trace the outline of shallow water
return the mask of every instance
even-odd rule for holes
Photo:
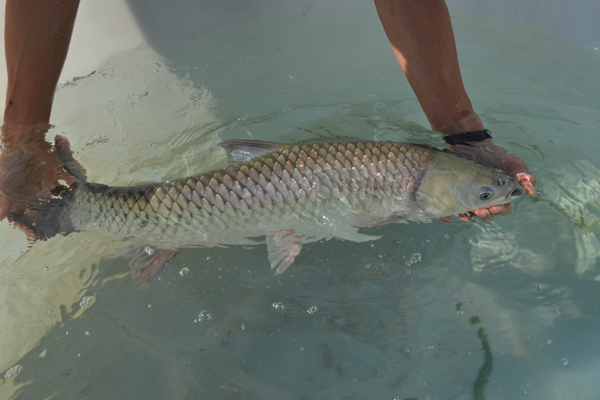
[[[268,271],[265,246],[183,250],[146,291],[138,291],[128,276],[127,260],[121,256],[128,243],[98,232],[55,238],[25,251],[21,236],[3,225],[0,291],[4,305],[0,314],[4,326],[0,360],[5,379],[0,382],[0,397],[20,399],[192,398],[241,399],[474,399],[554,399],[595,398],[600,391],[599,313],[600,265],[600,146],[599,53],[515,21],[479,15],[455,15],[454,21],[465,83],[476,108],[498,143],[525,159],[538,178],[539,198],[522,198],[513,203],[513,213],[490,224],[458,222],[390,225],[369,230],[383,238],[375,242],[355,243],[334,240],[306,245],[289,271],[278,277]],[[343,10],[293,15],[259,21],[194,42],[154,49],[141,48],[114,56],[101,70],[63,85],[57,93],[53,133],[66,133],[90,180],[115,185],[167,179],[204,171],[226,162],[217,142],[234,137],[290,142],[332,136],[425,143],[442,147],[441,137],[431,131],[394,58],[372,7]],[[482,367],[493,367],[486,383]]]

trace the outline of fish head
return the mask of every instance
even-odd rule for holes
[[[522,194],[517,180],[503,171],[476,162],[450,153],[439,153],[428,167],[415,192],[415,198],[419,206],[428,217],[442,217],[460,214],[482,208],[508,203]]]

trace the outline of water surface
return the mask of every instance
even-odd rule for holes
[[[600,393],[599,319],[600,267],[600,172],[599,52],[561,39],[517,21],[480,15],[455,15],[454,22],[465,83],[477,110],[498,143],[523,158],[538,178],[540,197],[518,199],[511,215],[489,224],[462,222],[390,225],[369,230],[383,238],[375,242],[355,243],[333,240],[306,245],[292,268],[276,277],[268,270],[265,246],[183,250],[146,291],[138,291],[129,278],[124,239],[96,232],[55,238],[26,249],[18,233],[3,226],[1,281],[3,335],[0,358],[5,378],[0,384],[1,397],[19,399],[195,398],[236,399],[471,399],[484,393],[486,399],[588,399]],[[398,67],[372,7],[307,14],[296,14],[258,21],[199,40],[156,49],[142,48],[116,55],[94,73],[63,85],[57,93],[53,134],[65,133],[92,181],[122,185],[175,178],[208,170],[227,162],[217,142],[237,137],[286,142],[335,137],[401,141],[444,146],[438,134],[431,133],[416,99]],[[491,365],[491,375],[480,372]]]

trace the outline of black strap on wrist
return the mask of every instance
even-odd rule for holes
[[[449,136],[448,135],[444,136],[444,140],[447,144],[452,145],[468,145],[472,143],[480,142],[491,138],[491,132],[486,129],[484,130],[461,133]]]

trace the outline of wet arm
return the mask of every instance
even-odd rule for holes
[[[30,134],[26,132],[16,132],[8,127],[18,126],[30,126],[49,122],[53,96],[67,54],[78,6],[80,0],[60,0],[56,1],[38,0],[7,0],[5,18],[5,48],[7,64],[8,82],[4,123],[7,127],[4,131],[4,140],[9,141],[15,140],[14,135],[18,135],[20,141]]]
[[[462,80],[451,21],[448,9],[444,0],[375,0],[378,14],[396,57],[433,129],[448,135],[483,130],[483,123],[473,109]],[[495,145],[489,139],[474,146],[451,146],[449,150],[505,170],[516,176],[528,195],[535,196],[535,177],[531,175],[524,162],[504,149]],[[503,215],[511,212],[509,207],[497,206],[486,209],[477,210],[475,214],[484,220],[492,220],[494,215]]]
[[[418,99],[431,125],[433,130],[449,134],[483,129],[483,124],[474,111],[464,87],[460,71],[454,36],[448,9],[444,0],[375,0],[378,13],[395,55]]]
[[[8,81],[6,102],[0,147],[0,220],[6,217],[16,225],[28,233],[30,239],[35,239],[28,227],[18,222],[31,204],[48,198],[66,186],[72,185],[76,180],[65,172],[56,152],[52,152],[52,145],[44,139],[48,126],[54,93],[67,53],[77,11],[79,0],[7,0],[5,18],[5,45]]]

